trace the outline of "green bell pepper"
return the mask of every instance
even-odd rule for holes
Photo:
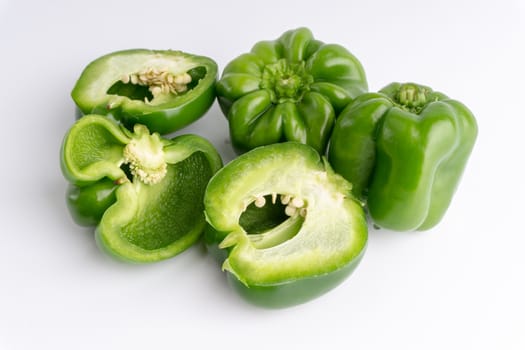
[[[217,96],[221,109],[228,119],[232,143],[236,151],[241,153],[258,146],[287,141],[295,141],[308,144],[324,154],[336,116],[353,98],[367,90],[367,82],[361,63],[344,47],[334,44],[325,44],[315,39],[308,28],[287,31],[274,41],[262,41],[255,44],[249,53],[243,54],[231,61],[225,68],[220,79],[217,83]]]
[[[377,226],[398,231],[423,230],[430,229],[440,222],[450,204],[477,137],[477,123],[471,111],[463,104],[425,86],[411,83],[392,83],[376,93],[363,94],[350,103],[339,116],[330,141],[329,160],[334,169],[354,185],[354,195],[366,200],[370,215]]]
[[[165,134],[178,130],[199,118],[210,108],[215,98],[215,85],[218,69],[216,63],[208,57],[198,56],[178,51],[160,51],[140,49],[134,49],[111,53],[101,57],[90,63],[83,71],[72,91],[71,95],[82,114],[94,114],[109,115],[125,124],[130,130],[135,123],[146,125],[150,131]]]
[[[67,202],[67,206],[71,215],[76,223],[82,226],[96,226],[100,221],[104,213],[116,200],[116,191],[118,185],[115,181],[108,178],[104,178],[89,185],[77,186],[69,183],[66,196]]]
[[[161,138],[158,133],[151,134],[145,125],[135,124],[133,133],[105,116],[87,115],[77,121],[66,134],[61,150],[61,165],[64,176],[70,183],[67,195],[67,203],[74,220],[83,225],[96,225],[96,238],[101,248],[122,259],[137,262],[152,262],[172,257],[184,250],[197,241],[205,227],[203,199],[205,188],[210,178],[223,165],[219,155],[209,142],[197,135],[181,135],[170,140]]]
[[[294,142],[285,142],[260,147],[243,154],[228,164],[214,175],[208,184],[204,198],[206,219],[210,225],[205,234],[205,241],[212,253],[223,260],[223,269],[228,271],[229,279],[243,296],[254,303],[271,307],[289,306],[307,301],[333,288],[344,280],[357,266],[364,253],[367,240],[367,223],[362,205],[351,194],[351,185],[339,175],[333,172],[326,161],[322,161],[317,151],[307,145]]]

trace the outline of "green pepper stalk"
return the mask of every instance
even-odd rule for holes
[[[334,170],[353,183],[355,195],[366,201],[371,216],[377,226],[398,231],[425,230],[432,228],[440,222],[449,206],[474,145],[477,135],[477,123],[471,111],[463,104],[425,86],[412,83],[392,83],[376,93],[363,94],[357,98],[342,111],[332,133],[328,156]]]
[[[283,307],[305,302],[333,288],[344,280],[355,268],[363,256],[367,239],[367,227],[363,207],[351,194],[351,184],[332,171],[327,162],[323,162],[317,152],[310,146],[294,142],[285,142],[256,148],[238,157],[223,168],[209,181],[204,198],[206,218],[210,225],[204,237],[211,252],[223,259],[223,269],[227,271],[231,282],[242,295],[254,303],[271,307]]]
[[[130,129],[136,124],[144,124],[150,131],[165,134],[178,130],[199,118],[210,108],[215,98],[215,83],[218,71],[217,64],[210,58],[186,53],[179,51],[134,49],[107,54],[91,62],[83,71],[73,89],[71,95],[82,114],[95,114],[108,115],[122,122]]]
[[[101,115],[87,115],[76,122],[65,136],[61,151],[61,165],[64,175],[70,182],[67,194],[68,207],[74,220],[81,225],[96,226],[96,239],[102,249],[119,258],[135,262],[153,262],[172,257],[183,251],[197,241],[205,227],[203,199],[205,188],[210,178],[222,165],[221,159],[214,147],[207,140],[195,135],[182,135],[169,140],[160,137],[158,133],[151,134],[145,125],[135,124],[133,133]]]
[[[287,141],[295,141],[308,144],[324,154],[333,125],[338,114],[352,99],[367,90],[367,83],[364,71],[359,61],[344,47],[334,44],[325,44],[315,39],[308,28],[298,28],[284,33],[275,41],[262,41],[255,44],[250,52],[241,55],[230,62],[225,68],[220,79],[217,83],[217,98],[224,115],[228,117],[231,140],[236,151],[242,153],[258,146]]]

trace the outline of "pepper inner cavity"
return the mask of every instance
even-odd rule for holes
[[[189,72],[185,72],[178,74],[174,74],[168,71],[155,68],[148,68],[141,71],[129,74],[125,74],[114,84],[108,89],[107,93],[127,97],[133,100],[142,100],[147,103],[154,99],[157,96],[170,94],[179,95],[187,91],[192,85],[193,78]]]
[[[273,229],[292,217],[299,216],[305,218],[307,211],[305,201],[298,197],[294,197],[288,194],[270,194],[268,195],[254,197],[250,204],[249,204],[241,215],[239,223],[248,234],[258,234]]]
[[[290,240],[298,234],[304,222],[306,214],[306,204],[303,199],[285,194],[281,195],[273,194],[272,195],[260,196],[254,197],[250,204],[242,214],[239,223],[248,234],[248,237],[253,247],[257,249],[265,249],[274,247],[284,243]]]

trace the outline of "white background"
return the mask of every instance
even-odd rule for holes
[[[1,149],[0,320],[0,349],[99,349],[224,348],[237,349],[282,348],[298,345],[305,349],[525,349],[525,247],[524,208],[525,94],[524,83],[525,7],[522,0],[474,1],[449,0],[345,1],[176,1],[46,1],[0,0],[0,93]],[[428,85],[466,104],[476,115],[481,133],[452,205],[441,224],[429,232],[403,233],[370,230],[368,251],[355,273],[335,290],[302,306],[278,310],[261,309],[246,303],[228,285],[216,262],[198,245],[171,260],[151,265],[129,265],[113,260],[97,250],[91,230],[76,226],[68,215],[63,197],[66,185],[59,168],[59,149],[63,136],[74,120],[74,107],[69,94],[84,65],[103,54],[129,48],[177,49],[213,57],[222,69],[229,60],[250,49],[257,40],[277,38],[283,31],[308,25],[319,40],[345,45],[364,65],[372,92],[393,81],[413,81]],[[194,132],[211,139],[227,162],[234,156],[228,143],[227,124],[216,103],[203,119],[179,133]]]

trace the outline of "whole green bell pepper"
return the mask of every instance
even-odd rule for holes
[[[146,125],[150,131],[165,134],[178,130],[199,118],[209,109],[215,99],[215,85],[218,69],[216,63],[210,58],[177,51],[163,51],[139,49],[134,49],[107,54],[91,62],[83,71],[71,93],[73,99],[83,114],[94,114],[109,115],[125,124],[130,130],[135,123]]]
[[[170,140],[161,138],[157,133],[151,134],[145,125],[135,124],[133,133],[105,116],[87,115],[76,122],[66,134],[61,150],[61,165],[64,176],[70,181],[67,197],[68,207],[75,221],[83,225],[96,225],[96,238],[101,247],[113,255],[125,260],[137,262],[152,262],[172,257],[184,250],[197,241],[205,227],[203,199],[205,188],[210,178],[223,165],[219,155],[209,142],[197,135],[181,135]]]
[[[258,147],[240,156],[218,171],[210,181],[204,197],[206,218],[210,226],[205,234],[205,240],[210,250],[223,259],[223,269],[228,271],[229,279],[243,296],[254,303],[271,307],[289,306],[307,301],[335,287],[355,269],[363,255],[367,240],[367,224],[362,206],[351,194],[351,185],[339,175],[333,172],[326,161],[322,161],[318,153],[308,145],[294,142],[287,142]]]
[[[217,83],[217,97],[222,110],[228,119],[232,143],[237,152],[241,153],[258,146],[287,141],[295,141],[308,144],[324,155],[329,136],[337,115],[353,98],[367,90],[367,83],[364,71],[359,61],[344,47],[334,44],[325,44],[315,39],[308,28],[287,31],[274,41],[262,41],[255,44],[249,53],[243,54],[231,61],[225,68],[220,79]]]
[[[473,115],[465,105],[425,86],[412,83],[392,83],[376,93],[363,94],[354,100],[339,116],[330,141],[329,160],[335,170],[352,183],[355,195],[366,200],[369,212],[376,225],[389,229],[402,231],[430,229],[440,222],[449,206],[477,137],[477,124]]]

